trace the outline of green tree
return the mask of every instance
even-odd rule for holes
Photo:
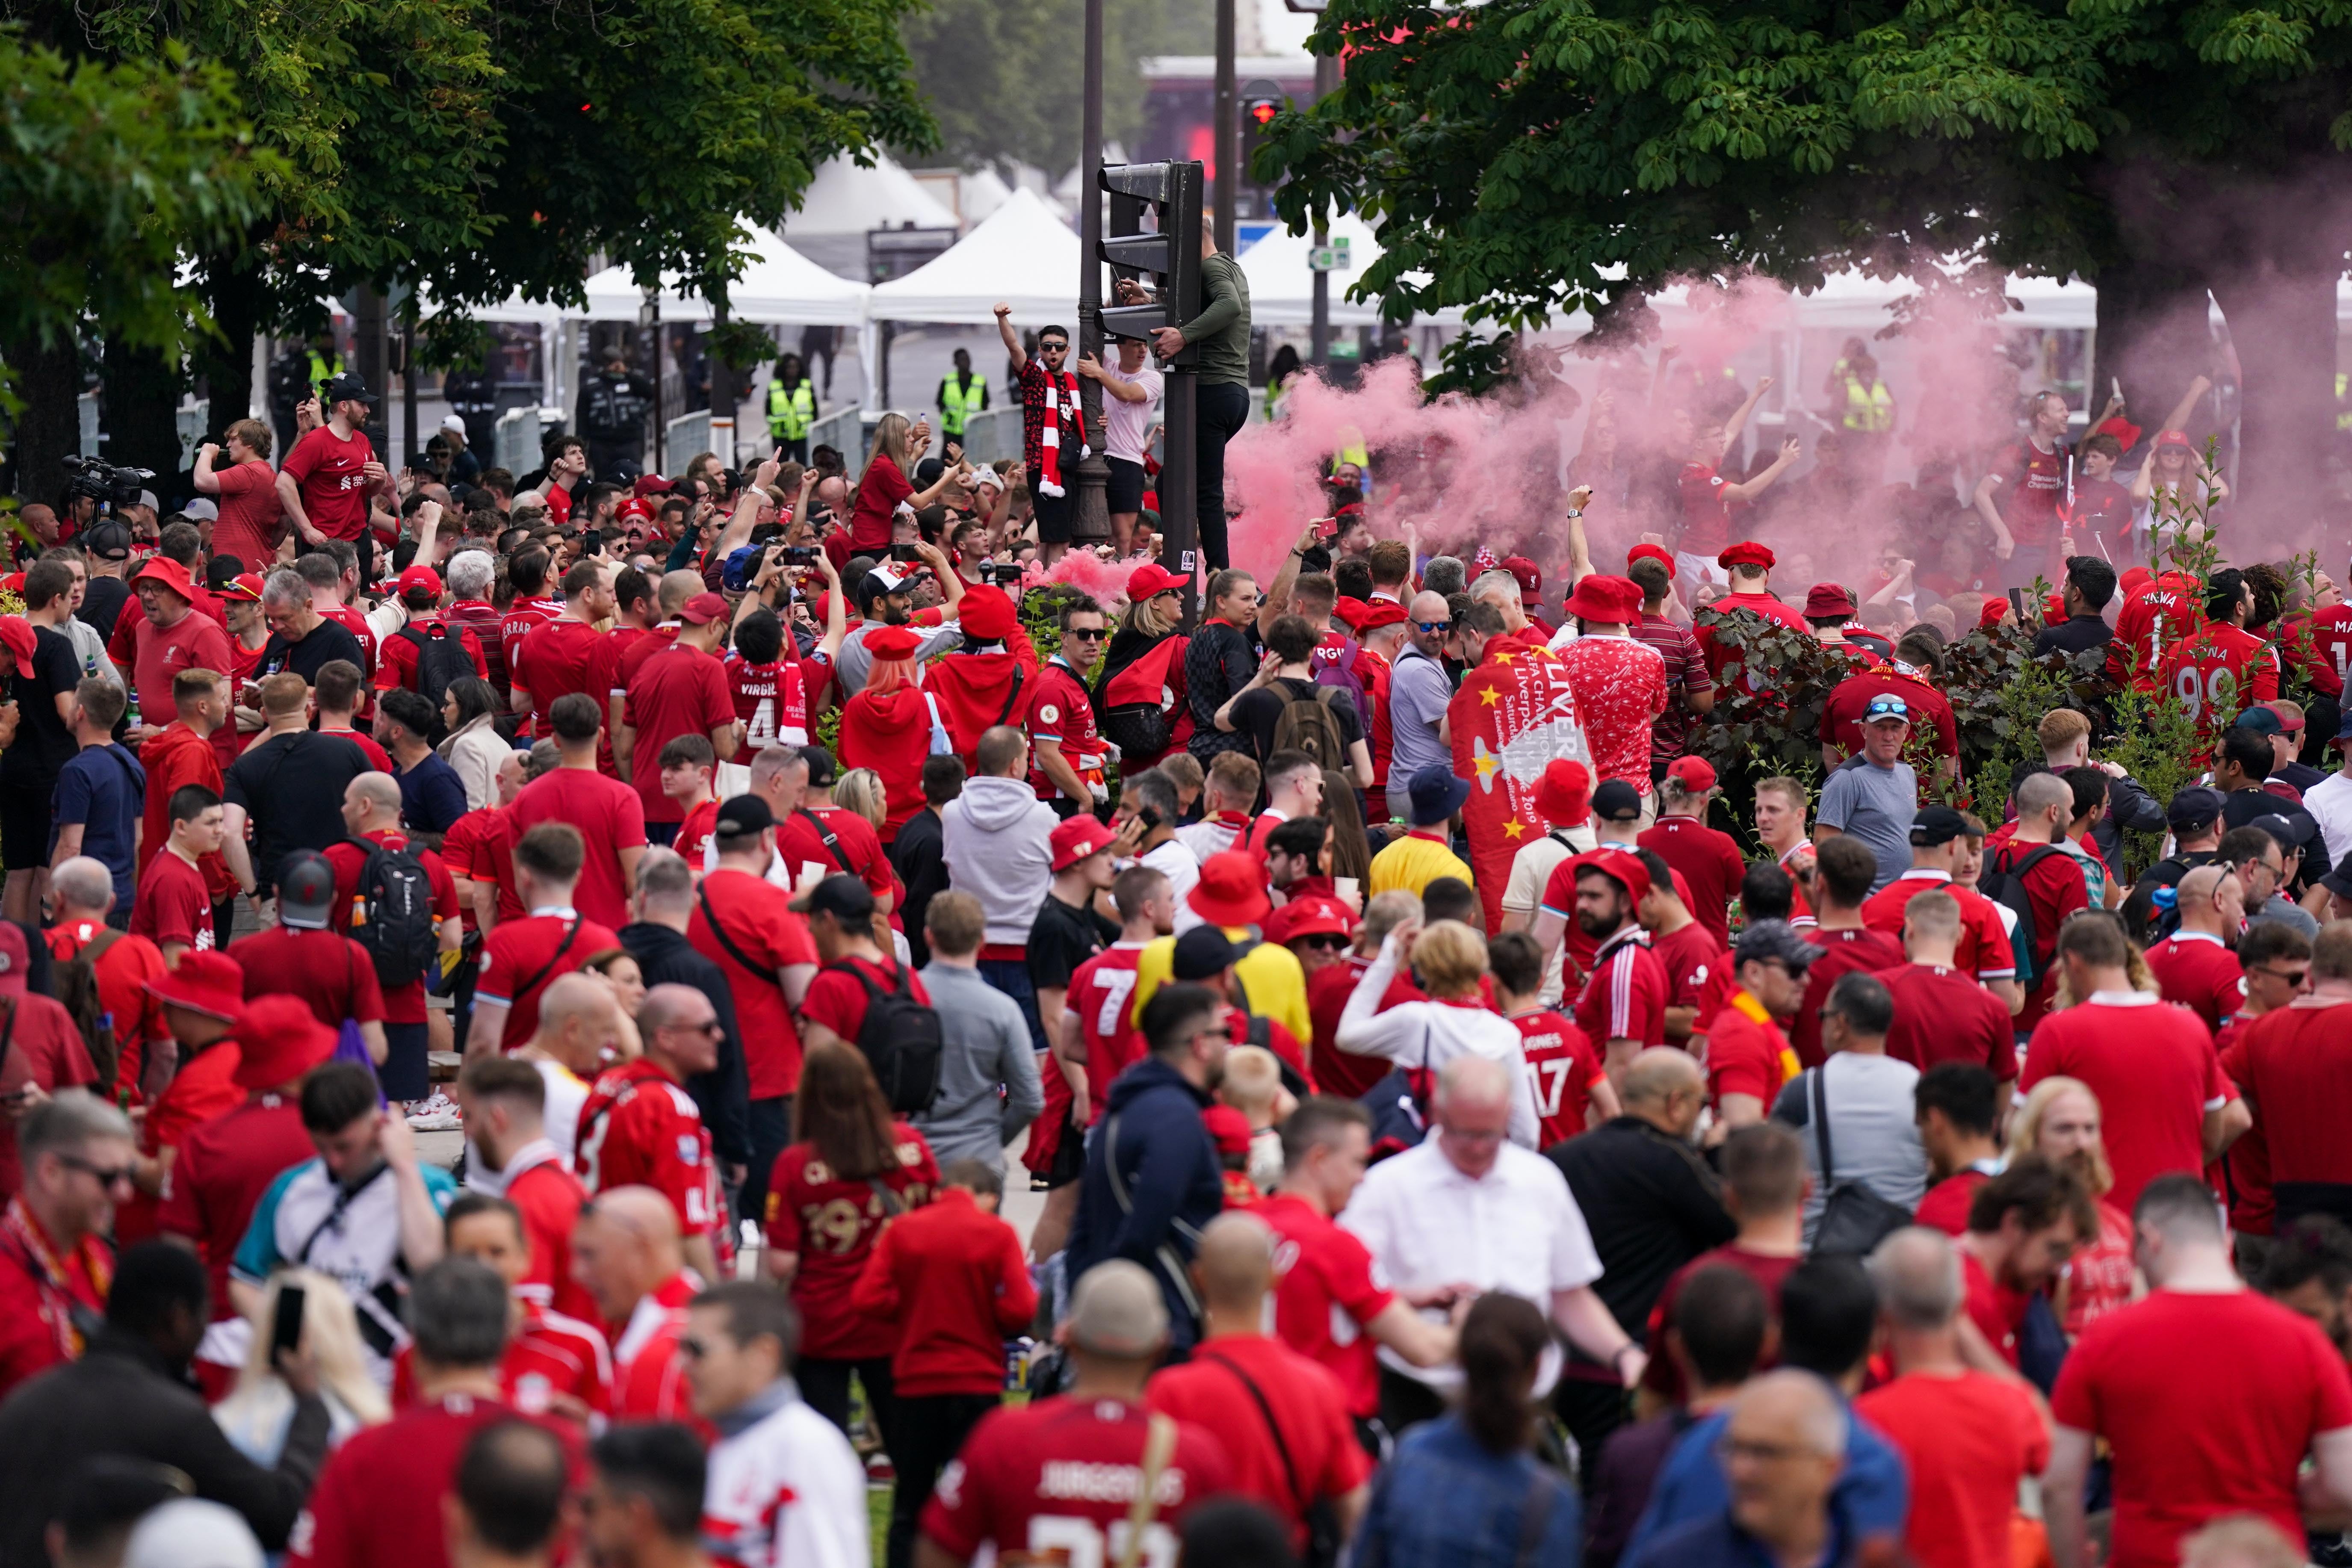
[[[1332,205],[1358,206],[1382,222],[1385,254],[1356,287],[1397,311],[1457,305],[1498,329],[1531,326],[1581,307],[1609,333],[1645,331],[1644,294],[1677,275],[1717,279],[1745,268],[1807,289],[1845,265],[1885,276],[1957,253],[1998,270],[2083,275],[2101,289],[2099,384],[2120,374],[2142,418],[2159,413],[2202,363],[2180,363],[2210,286],[2242,345],[2260,345],[2245,381],[2247,497],[2309,494],[2333,403],[2334,288],[2352,231],[2352,206],[2338,195],[2352,134],[2352,11],[2310,0],[2221,0],[2185,9],[2113,0],[1822,4],[1820,0],[1512,0],[1447,9],[1404,0],[1333,0],[1313,47],[1350,51],[1341,91],[1269,127],[1255,165],[1261,179],[1288,179],[1278,205],[1295,228]]]

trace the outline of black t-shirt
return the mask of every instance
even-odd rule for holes
[[[297,849],[322,850],[351,837],[341,812],[345,788],[351,779],[374,770],[365,752],[350,738],[305,731],[269,738],[252,746],[225,772],[225,799],[246,809],[253,823],[252,856],[257,884],[266,895],[284,858]]]
[[[1068,906],[1048,892],[1033,924],[1026,947],[1026,963],[1033,987],[1066,990],[1076,970],[1118,937],[1118,926],[1090,909]]]
[[[1250,737],[1254,754],[1262,766],[1276,749],[1275,737],[1283,711],[1293,700],[1317,700],[1318,692],[1328,690],[1334,699],[1324,703],[1338,723],[1344,748],[1364,738],[1360,717],[1343,688],[1321,688],[1315,680],[1295,678],[1278,678],[1268,685],[1246,693],[1234,702],[1230,716],[1236,731]],[[1326,760],[1326,765],[1345,768],[1345,757]]]
[[[79,749],[71,731],[58,711],[56,695],[73,692],[81,677],[81,668],[69,637],[46,626],[35,626],[36,650],[29,671],[20,666],[6,680],[6,698],[18,705],[19,718],[16,739],[0,756],[0,775],[16,782],[54,780]]]
[[[121,578],[101,576],[93,573],[89,577],[83,604],[75,616],[99,631],[102,637],[110,638],[120,613],[133,595],[128,586]]]
[[[289,670],[303,677],[307,684],[315,685],[318,671],[325,663],[342,658],[365,672],[368,667],[365,653],[356,636],[341,623],[323,618],[299,640],[292,643],[274,633],[264,647],[259,666],[250,679],[256,681]]]
[[[2048,626],[2038,633],[2032,650],[2037,658],[2055,649],[2072,655],[2096,648],[2104,648],[2113,640],[2114,632],[2103,617],[2095,615],[2072,616],[2055,626]]]

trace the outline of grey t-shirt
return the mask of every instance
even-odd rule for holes
[[[1871,890],[1882,889],[1911,866],[1908,833],[1916,811],[1916,784],[1914,770],[1906,763],[1881,769],[1859,758],[1832,773],[1823,789],[1816,818],[1818,823],[1855,837],[1873,852],[1877,865]]]
[[[877,620],[866,622],[845,636],[835,658],[835,674],[841,703],[863,689],[874,658],[866,646],[866,637],[884,623]],[[914,658],[919,664],[940,653],[951,651],[962,645],[961,630],[958,622],[951,619],[932,629],[914,628],[922,638]]]
[[[1452,769],[1451,750],[1437,740],[1438,726],[1444,718],[1453,692],[1443,664],[1408,647],[1402,651],[1392,676],[1391,693],[1392,752],[1390,777],[1399,794],[1416,773],[1434,765]]]
[[[1882,1198],[1915,1209],[1925,1193],[1928,1167],[1915,1121],[1915,1096],[1919,1072],[1908,1064],[1885,1056],[1843,1052],[1831,1056],[1823,1068],[1801,1073],[1784,1087],[1772,1110],[1773,1119],[1798,1130],[1813,1186],[1804,1205],[1804,1242],[1811,1247],[1827,1194],[1822,1173],[1820,1142],[1811,1130],[1811,1094],[1815,1070],[1826,1073],[1823,1089],[1836,1181],[1859,1181]]]

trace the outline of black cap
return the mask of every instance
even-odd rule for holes
[[[2348,853],[2337,862],[2333,869],[2319,879],[2319,884],[2339,897],[2352,899],[2352,853]]]
[[[808,767],[808,785],[813,788],[831,788],[838,778],[836,764],[831,752],[823,745],[812,743],[802,747],[801,753]]]
[[[1198,982],[1223,973],[1248,950],[1229,939],[1220,928],[1205,923],[1195,927],[1176,940],[1172,954],[1172,979],[1181,982]]]
[[[876,910],[872,892],[859,878],[845,874],[836,874],[823,878],[790,905],[794,910],[810,915],[826,913],[845,923],[870,923]]]
[[[1641,796],[1633,785],[1622,780],[1606,780],[1591,793],[1590,814],[1598,820],[1619,822],[1638,820],[1642,813]]]
[[[713,831],[716,837],[723,839],[751,837],[776,826],[773,815],[766,801],[761,796],[747,794],[733,797],[721,804],[716,815]]]
[[[2254,817],[2246,825],[2263,829],[2284,848],[2299,851],[2308,844],[2315,832],[2315,822],[2306,816],[2268,813]]]
[[[2201,786],[2189,786],[2176,793],[2168,807],[2168,826],[2175,830],[2196,827],[2218,821],[2224,807],[2224,797],[2217,791]]]
[[[1743,929],[1734,947],[1735,963],[1779,961],[1793,974],[1803,974],[1814,961],[1822,956],[1822,950],[1801,939],[1787,921],[1769,920],[1753,922]]]
[[[367,390],[364,381],[356,374],[348,372],[330,379],[325,389],[322,400],[329,405],[346,400],[358,400],[372,405],[377,401],[375,395]]]
[[[325,930],[328,926],[337,887],[331,864],[321,853],[301,849],[287,856],[280,865],[277,884],[279,922],[293,930]]]
[[[132,539],[129,529],[121,522],[109,519],[98,522],[82,536],[85,546],[91,555],[108,560],[127,560],[132,552]]]
[[[1909,843],[1915,847],[1937,847],[1967,835],[1968,829],[1962,814],[1951,806],[1937,804],[1917,811],[1909,828]]]

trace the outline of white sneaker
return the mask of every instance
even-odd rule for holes
[[[412,1131],[426,1131],[459,1130],[463,1124],[460,1110],[446,1092],[436,1090],[430,1099],[408,1103],[407,1121]]]

